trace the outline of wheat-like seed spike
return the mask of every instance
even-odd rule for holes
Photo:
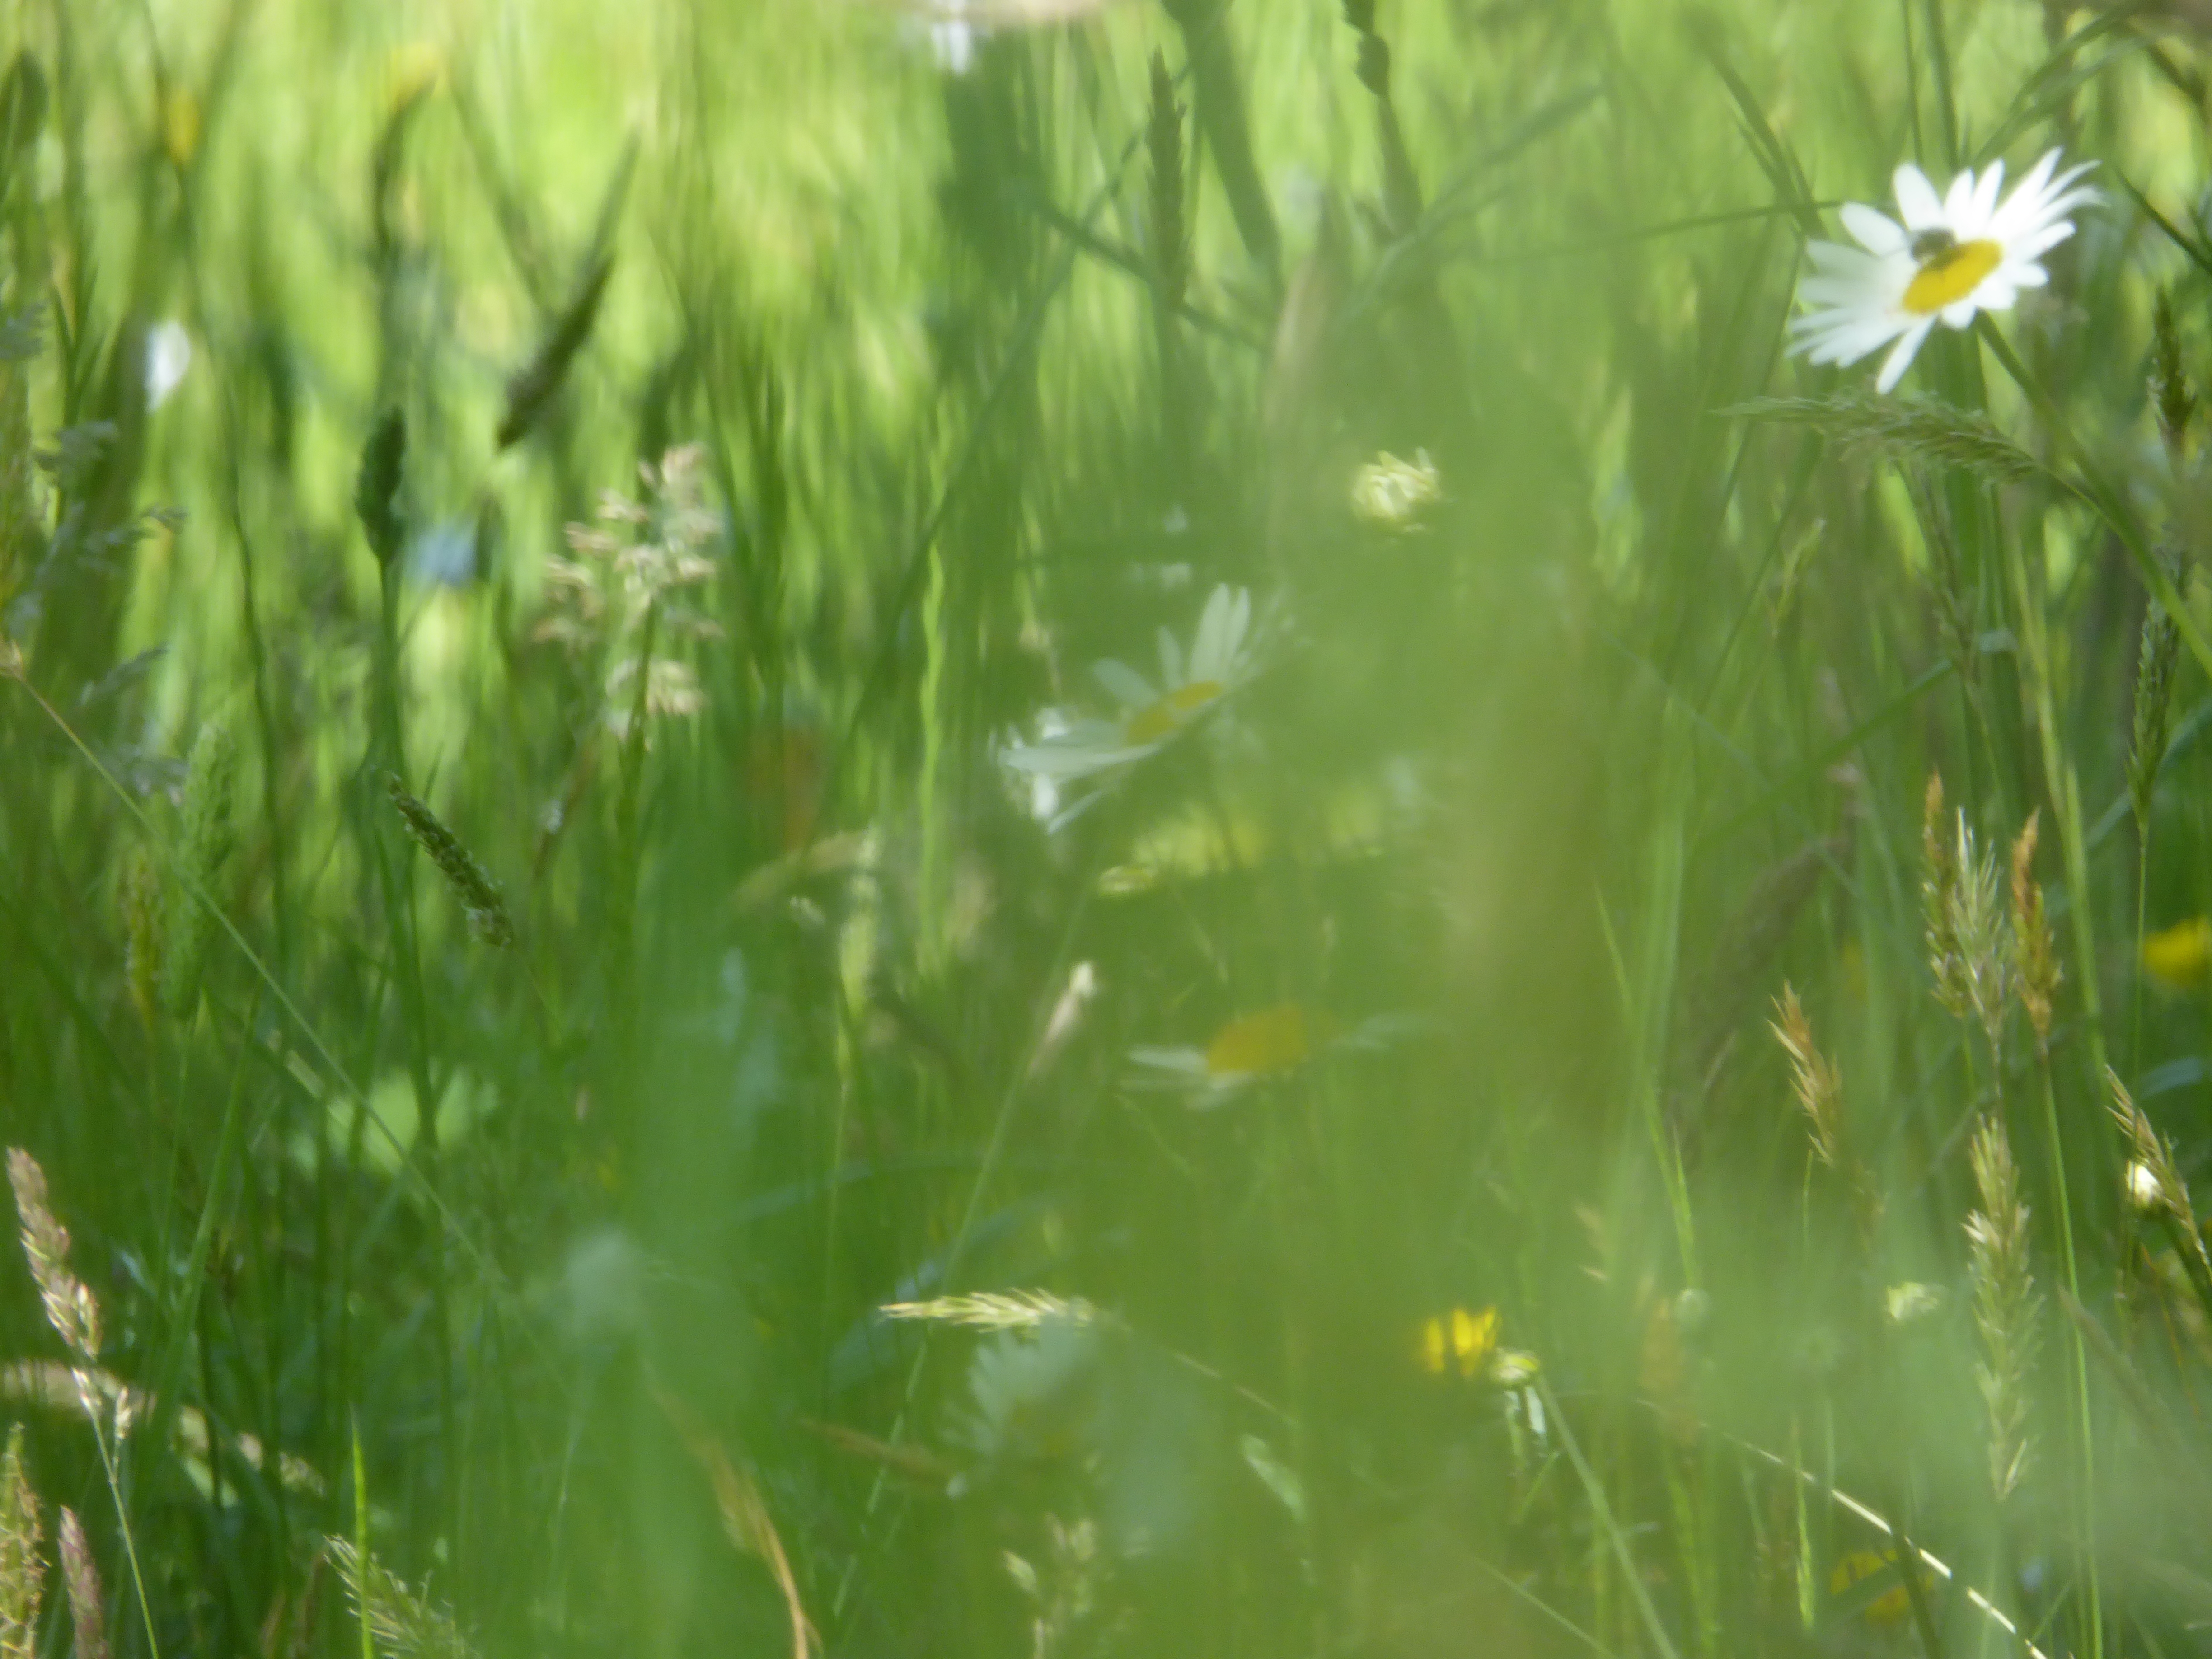
[[[2175,1161],[2171,1147],[2109,1066],[2105,1075],[2110,1098],[2108,1109],[2129,1141],[2130,1160],[2130,1192],[2137,1206],[2163,1218],[2190,1259],[2189,1266],[2200,1285],[2212,1285],[2212,1255],[2196,1222],[2190,1193]]]
[[[40,1504],[24,1468],[24,1432],[20,1424],[10,1428],[4,1458],[0,1458],[0,1659],[34,1659],[38,1622],[42,1603],[45,1569],[40,1547],[42,1531]]]
[[[20,1219],[23,1248],[50,1324],[83,1366],[94,1365],[102,1346],[99,1307],[89,1289],[70,1270],[68,1261],[70,1237],[52,1210],[43,1170],[27,1151],[12,1147],[8,1153],[9,1175]]]
[[[2013,847],[2011,862],[2011,906],[2018,994],[2036,1035],[2039,1054],[2047,1054],[2057,991],[2063,977],[2049,924],[2042,890],[2033,878],[2033,862],[2038,842],[2039,809],[2032,812]]]
[[[386,1659],[475,1659],[474,1652],[448,1614],[431,1603],[370,1555],[364,1557],[349,1540],[327,1536],[325,1550],[337,1568],[358,1614]]]
[[[1760,398],[1725,409],[1721,413],[1760,420],[1816,427],[1850,447],[1869,447],[1956,467],[1996,483],[2063,482],[1982,416],[1932,398],[1887,397],[1847,392],[1825,398]]]
[[[1009,1292],[956,1295],[921,1301],[884,1304],[878,1311],[890,1319],[936,1322],[985,1330],[1033,1329],[1054,1319],[1082,1325],[1099,1322],[1100,1311],[1085,1298],[1059,1297],[1042,1290],[1023,1290]]]
[[[1840,1079],[1834,1065],[1817,1050],[1809,1024],[1794,988],[1786,982],[1777,1002],[1778,1018],[1769,1025],[1791,1060],[1793,1085],[1798,1104],[1808,1120],[1814,1150],[1826,1166],[1839,1170],[1844,1167],[1840,1114]]]
[[[396,775],[386,775],[386,791],[410,835],[424,850],[463,906],[473,930],[487,943],[497,948],[512,947],[516,937],[512,920],[498,886],[427,805],[409,792]]]
[[[2032,1455],[2027,1390],[2039,1343],[2039,1299],[2029,1269],[2028,1208],[2021,1198],[2018,1170],[2002,1122],[1993,1115],[1982,1119],[1969,1148],[1979,1206],[1966,1221],[1975,1322],[1984,1355],[1976,1374],[1988,1417],[1990,1466],[1993,1493],[2001,1503],[2010,1498],[2027,1470]]]
[[[110,1659],[111,1650],[106,1631],[102,1592],[97,1565],[80,1522],[72,1510],[64,1506],[59,1512],[58,1540],[66,1592],[71,1612],[76,1659]]]
[[[2154,599],[2148,604],[2141,631],[2134,696],[2131,739],[2126,763],[2130,805],[2141,834],[2148,829],[2154,790],[2170,741],[2171,705],[2179,647],[2179,627]]]

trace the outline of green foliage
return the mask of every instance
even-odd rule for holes
[[[219,718],[204,724],[186,762],[180,825],[176,840],[167,917],[160,934],[164,1006],[176,1018],[189,1018],[198,1007],[204,978],[220,926],[217,907],[222,901],[224,872],[234,847],[234,803],[237,756],[228,723]]]
[[[2154,1659],[2203,1650],[2212,1543],[2212,1259],[2184,1179],[2212,1153],[2212,805],[2203,416],[2211,43],[2188,6],[1650,4],[1078,0],[448,10],[81,3],[11,14],[0,42],[0,1097],[28,1254],[1,1286],[0,1629],[6,1659],[60,1655],[842,1655],[2017,1653]],[[2050,149],[2097,167],[2033,275],[1917,210],[1850,365],[1801,319],[1863,268],[1808,242],[1879,230],[1898,166],[2030,168]],[[1957,284],[2003,271],[2004,304],[1948,327]],[[1917,349],[1893,394],[1872,390],[1899,327]]]

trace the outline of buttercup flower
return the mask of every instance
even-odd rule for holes
[[[2212,919],[2201,916],[2189,918],[2144,938],[2142,947],[2142,967],[2155,981],[2175,991],[2188,991],[2203,983],[2212,958]]]
[[[1938,319],[1954,330],[1969,327],[1978,312],[2009,309],[2020,290],[2047,283],[2042,257],[2074,232],[2069,212],[2097,199],[2094,191],[2076,183],[2090,163],[2057,172],[2059,151],[2048,151],[2002,204],[2002,162],[1960,172],[1942,198],[1918,167],[1900,165],[1893,179],[1899,221],[1863,204],[1845,204],[1840,216],[1858,248],[1815,240],[1807,249],[1814,267],[1799,289],[1808,313],[1792,320],[1793,347],[1819,363],[1850,364],[1893,342],[1875,382],[1877,392],[1892,391]]]
[[[1496,1307],[1488,1305],[1476,1313],[1457,1305],[1445,1314],[1430,1316],[1423,1324],[1420,1334],[1419,1362],[1423,1370],[1434,1376],[1444,1376],[1448,1370],[1455,1370],[1461,1378],[1468,1381],[1484,1372],[1497,1346],[1500,1319]]]
[[[1122,707],[1119,719],[1049,720],[1048,731],[1035,742],[1010,744],[1000,750],[1005,763],[1015,770],[1058,785],[1117,770],[1156,751],[1200,720],[1249,676],[1248,637],[1252,616],[1249,592],[1220,585],[1208,599],[1188,654],[1171,632],[1163,627],[1158,635],[1160,678],[1158,687],[1132,668],[1111,659],[1096,664],[1093,674]]]
[[[1861,1549],[1843,1556],[1835,1565],[1829,1581],[1832,1596],[1844,1597],[1857,1585],[1883,1575],[1892,1581],[1890,1587],[1875,1593],[1861,1610],[1868,1622],[1881,1629],[1900,1626],[1911,1614],[1911,1592],[1903,1582],[1905,1570],[1899,1552],[1893,1547],[1880,1553]]]

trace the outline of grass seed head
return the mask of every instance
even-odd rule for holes
[[[64,1506],[59,1512],[58,1538],[64,1584],[71,1613],[76,1659],[111,1659],[111,1650],[106,1630],[102,1591],[96,1562],[80,1521],[73,1510]]]
[[[473,1649],[461,1635],[451,1616],[377,1561],[373,1554],[364,1555],[348,1540],[328,1536],[325,1547],[377,1650],[387,1659],[476,1659]]]
[[[1988,1419],[1988,1454],[1993,1493],[2001,1504],[2010,1498],[2029,1468],[2033,1449],[2029,1429],[2028,1389],[2039,1344],[2040,1300],[2029,1267],[2028,1208],[2021,1196],[2019,1173],[2002,1120],[1988,1115],[1978,1125],[1970,1145],[1970,1158],[1979,1204],[1966,1222],[1976,1327],[1983,1357],[1976,1375]]]
[[[18,1424],[10,1429],[4,1457],[0,1457],[0,1659],[33,1659],[46,1569],[40,1552],[42,1529],[40,1504],[29,1483],[24,1464],[24,1431]]]
[[[70,1235],[52,1212],[43,1169],[27,1151],[12,1147],[8,1153],[9,1176],[19,1217],[25,1254],[50,1324],[82,1366],[91,1366],[97,1361],[102,1345],[100,1309],[88,1287],[75,1276],[69,1263]]]
[[[386,791],[410,836],[424,850],[464,908],[472,930],[485,942],[499,949],[514,946],[516,938],[513,921],[498,886],[427,805],[409,792],[396,775],[386,775]]]
[[[2046,915],[2042,890],[2033,878],[2033,864],[2038,837],[2039,811],[2033,811],[2014,843],[2011,858],[2011,908],[2018,994],[2036,1036],[2039,1053],[2047,1053],[2057,990],[2063,978]]]
[[[1947,826],[1941,776],[1931,773],[1924,807],[1923,898],[1929,962],[1937,998],[1955,1017],[1978,1018],[1994,1045],[1997,1042],[2014,978],[2015,957],[2007,933],[1996,859],[1982,853],[1961,810]]]
[[[1839,1171],[1846,1166],[1842,1140],[1840,1079],[1836,1066],[1817,1050],[1808,1019],[1794,988],[1785,982],[1776,1006],[1778,1017],[1770,1025],[1790,1060],[1794,1093],[1807,1120],[1815,1152],[1827,1167]]]
[[[2109,1111],[2127,1141],[2130,1160],[2124,1176],[2128,1201],[2136,1212],[2164,1221],[2188,1260],[2186,1266],[2200,1284],[2212,1284],[2212,1255],[2194,1217],[2192,1202],[2170,1143],[2160,1133],[2110,1066],[2106,1071]]]
[[[885,1318],[944,1324],[984,1330],[1034,1330],[1048,1321],[1061,1320],[1079,1326],[1097,1322],[1102,1316],[1094,1304],[1081,1297],[1063,1297],[1045,1291],[1024,1289],[1010,1292],[986,1292],[946,1296],[923,1301],[886,1304],[878,1310]]]
[[[2180,643],[2178,626],[2155,599],[2148,602],[2141,632],[2134,694],[2131,740],[2126,763],[2130,804],[2140,833],[2147,830],[2155,783],[2170,740],[2171,704]]]
[[[1958,469],[1998,484],[2024,483],[2050,477],[2045,466],[1983,416],[1925,396],[1893,397],[1852,391],[1818,398],[1773,398],[1755,399],[1720,411],[1752,419],[1813,427],[1838,441],[1842,447]]]

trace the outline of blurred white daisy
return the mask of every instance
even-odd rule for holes
[[[1136,671],[1112,659],[1094,665],[1094,675],[1122,707],[1118,718],[1069,720],[1052,714],[1035,743],[1012,743],[1000,749],[1001,759],[1012,770],[1054,786],[1049,799],[1057,803],[1059,786],[1119,770],[1155,752],[1206,716],[1249,677],[1251,601],[1249,590],[1218,586],[1208,599],[1188,653],[1171,631],[1163,627],[1158,635],[1159,680],[1157,685]]]
[[[2097,199],[2096,191],[2076,183],[2093,163],[2057,172],[2059,150],[2048,151],[2002,204],[2002,162],[1960,172],[1942,198],[1921,169],[1909,163],[1898,167],[1893,180],[1899,220],[1859,203],[1846,204],[1840,215],[1858,248],[1814,240],[1807,248],[1814,270],[1801,283],[1800,298],[1808,310],[1792,321],[1793,350],[1807,352],[1815,363],[1851,364],[1894,341],[1875,383],[1878,392],[1892,391],[1938,319],[1954,330],[1968,328],[1978,313],[2010,308],[2021,289],[2046,283],[2042,256],[2074,233],[2069,211]]]
[[[1247,1086],[1297,1070],[1339,1040],[1342,1028],[1327,1012],[1289,1002],[1234,1018],[1215,1032],[1204,1047],[1137,1047],[1129,1056],[1141,1068],[1144,1079],[1155,1085],[1188,1091],[1194,1106],[1216,1105]]]
[[[159,408],[184,380],[194,356],[190,335],[181,322],[172,319],[158,323],[146,331],[143,366],[148,410]]]
[[[957,0],[941,7],[927,21],[927,36],[932,53],[941,72],[957,76],[966,75],[972,68],[983,31],[966,15],[966,7]]]

